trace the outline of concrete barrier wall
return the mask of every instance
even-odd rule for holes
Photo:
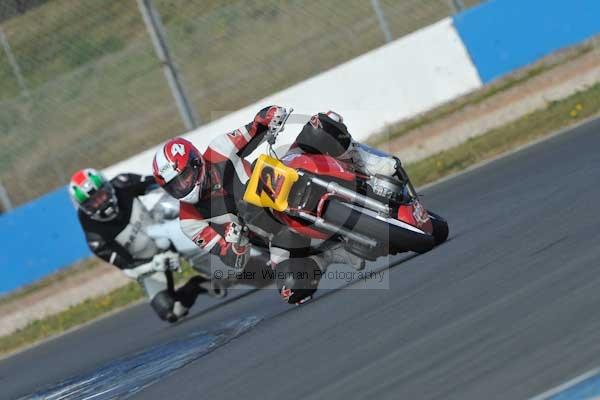
[[[491,0],[478,7],[473,8],[454,17],[454,24],[472,59],[484,83],[488,83],[517,69],[532,63],[555,51],[581,42],[600,32],[600,0]]]

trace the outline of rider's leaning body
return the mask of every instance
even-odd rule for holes
[[[238,129],[215,138],[203,153],[187,140],[178,137],[165,143],[155,156],[153,164],[153,172],[157,183],[172,195],[180,200],[180,218],[182,231],[200,247],[221,258],[225,264],[241,269],[249,259],[252,232],[267,240],[269,246],[271,267],[283,268],[292,259],[302,259],[323,270],[330,259],[309,255],[310,239],[300,235],[265,215],[257,217],[260,212],[244,204],[241,200],[252,172],[252,166],[245,158],[263,142],[267,134],[279,128],[287,116],[287,109],[272,105],[260,111],[250,123]],[[396,158],[379,153],[369,152],[367,148],[353,141],[340,115],[331,111],[313,116],[297,137],[289,152],[299,152],[327,154],[355,165],[360,170],[393,176],[399,163]],[[344,261],[354,264],[365,264],[346,252]],[[293,302],[300,300],[292,293],[285,291],[286,300]]]
[[[145,230],[156,223],[139,198],[157,186],[153,177],[127,173],[120,174],[108,181],[101,172],[91,168],[85,168],[74,173],[69,184],[69,192],[72,200],[77,209],[77,214],[89,248],[98,257],[120,269],[130,278],[136,280],[144,290],[154,311],[163,320],[174,322],[187,313],[197,297],[203,290],[199,285],[199,279],[192,278],[181,288],[175,290],[171,269],[179,268],[179,256],[174,252],[161,249]]]

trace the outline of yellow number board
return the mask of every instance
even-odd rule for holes
[[[299,178],[298,173],[292,168],[286,166],[278,160],[263,154],[258,159],[256,163],[251,177],[247,185],[243,200],[254,205],[265,208],[270,208],[277,211],[285,211],[288,207],[288,196],[293,185]]]

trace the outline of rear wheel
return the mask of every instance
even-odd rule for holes
[[[327,208],[323,214],[323,218],[327,221],[334,224],[342,226],[355,232],[376,240],[379,244],[378,248],[373,249],[374,253],[380,252],[376,256],[383,256],[386,252],[392,254],[407,251],[413,251],[421,253],[431,250],[435,245],[435,240],[433,236],[411,225],[390,217],[383,217],[375,212],[355,205],[334,200],[331,200],[328,204]]]

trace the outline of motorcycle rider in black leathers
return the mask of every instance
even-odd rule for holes
[[[134,174],[121,174],[109,181],[97,170],[87,168],[76,172],[71,178],[68,189],[72,200],[78,210],[78,216],[89,247],[95,255],[120,269],[129,277],[137,280],[144,290],[153,309],[162,320],[174,322],[186,315],[200,293],[204,291],[200,286],[202,280],[197,276],[191,278],[183,287],[175,291],[172,271],[180,268],[179,255],[172,251],[165,251],[158,248],[155,242],[145,231],[147,227],[155,223],[150,214],[138,198],[156,186],[153,176],[142,176]]]

